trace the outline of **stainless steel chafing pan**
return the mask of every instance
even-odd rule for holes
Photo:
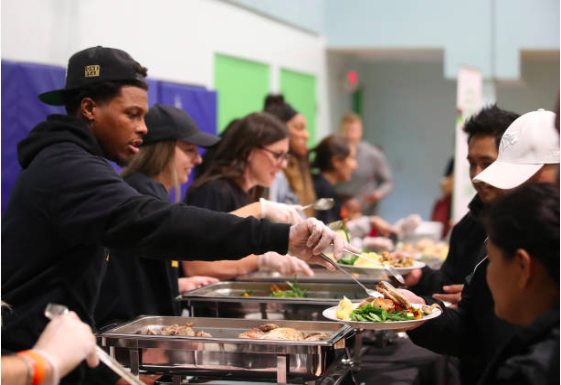
[[[272,282],[219,282],[192,291],[186,292],[179,296],[178,300],[187,301],[192,316],[232,318],[266,319],[275,320],[281,319],[298,320],[327,321],[322,315],[323,309],[336,305],[345,296],[351,300],[362,299],[367,297],[362,288],[354,283],[299,283],[300,288],[308,290],[305,298],[296,298],[274,297],[269,295]],[[276,285],[282,289],[288,289],[288,285],[276,282]],[[251,295],[247,297],[240,296],[245,291],[251,291]]]
[[[315,332],[324,332],[332,335],[329,339],[321,341],[289,341],[241,339],[237,337],[240,333],[268,322],[264,320],[182,317],[142,316],[135,320],[110,329],[100,334],[102,345],[110,347],[110,353],[124,365],[129,366],[135,375],[141,370],[151,373],[179,375],[208,374],[215,375],[220,372],[247,377],[276,378],[278,382],[285,383],[290,378],[312,380],[323,376],[327,370],[346,350],[353,342],[354,333],[351,327],[331,322],[275,321],[280,327],[291,327],[308,333]],[[193,330],[202,330],[211,334],[213,338],[201,337],[167,336],[136,334],[139,332],[187,322],[193,323]]]

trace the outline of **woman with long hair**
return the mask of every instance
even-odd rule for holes
[[[253,208],[273,221],[296,223],[301,221],[297,206],[291,206],[266,200],[266,194],[276,175],[286,164],[288,157],[288,133],[286,127],[272,115],[265,113],[253,113],[234,123],[228,130],[214,154],[212,160],[200,177],[193,182],[186,194],[185,203],[215,211],[234,212],[243,208]],[[235,275],[244,274],[257,269],[266,270],[277,270],[284,274],[302,272],[308,275],[314,274],[308,265],[290,256],[282,256],[275,253],[267,253],[259,256],[251,255],[243,259],[244,263],[232,266],[233,262],[221,261],[225,267],[218,275],[212,275],[224,279],[230,278]],[[187,275],[207,274],[211,262],[186,262],[183,269]]]
[[[277,95],[271,94],[266,97],[264,107],[264,111],[269,113],[275,116],[285,123],[290,136],[289,149],[290,157],[287,167],[277,177],[271,188],[271,199],[278,202],[293,204],[299,204],[303,206],[309,205],[315,201],[316,197],[312,181],[308,156],[308,152],[307,141],[309,137],[306,120],[304,116],[293,108],[289,103],[285,102],[283,95]],[[314,209],[307,209],[304,213],[308,216],[315,216]]]

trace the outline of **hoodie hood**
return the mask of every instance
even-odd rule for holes
[[[22,168],[27,168],[32,161],[40,151],[49,146],[57,143],[66,142],[71,142],[78,145],[93,155],[104,156],[103,151],[85,123],[72,116],[64,115],[54,114],[48,116],[46,121],[39,124],[30,132],[26,138],[19,142],[18,147],[18,160]]]

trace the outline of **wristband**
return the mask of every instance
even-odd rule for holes
[[[52,373],[50,381],[51,382],[45,381],[45,385],[58,385],[60,381],[60,376],[58,368],[51,356],[44,352],[44,351],[38,349],[34,349],[32,350],[41,356],[47,361],[50,363],[52,369]]]
[[[28,370],[27,378],[25,384],[27,385],[31,385],[34,373],[35,372],[34,367],[30,361],[25,356],[18,354],[17,354],[25,364]]]
[[[31,385],[42,385],[45,377],[45,363],[43,357],[31,350],[26,350],[18,353],[19,356],[24,358],[31,366],[33,371],[33,375],[31,381]]]

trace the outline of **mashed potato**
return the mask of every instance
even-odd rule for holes
[[[364,256],[368,258],[378,262],[379,263],[375,263],[363,258],[359,258],[355,261],[354,266],[361,267],[383,267],[382,263],[382,259],[381,255],[378,254],[373,252],[368,252],[370,253],[362,253]]]
[[[337,309],[335,314],[338,319],[345,320],[350,320],[350,316],[354,309],[355,308],[351,301],[348,298],[344,297],[344,299],[340,301]]]

